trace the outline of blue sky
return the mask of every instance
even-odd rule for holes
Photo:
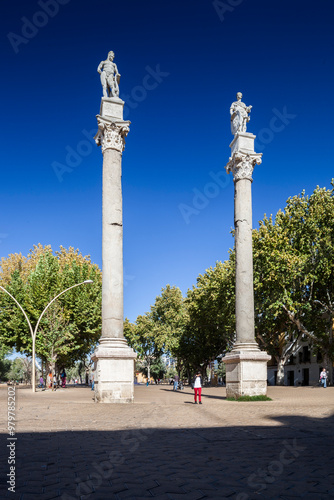
[[[184,294],[196,281],[197,276],[217,261],[226,259],[233,242],[230,232],[233,225],[233,180],[223,170],[229,158],[231,136],[229,109],[237,91],[242,91],[245,104],[253,106],[248,131],[257,135],[257,152],[263,152],[263,164],[255,167],[253,187],[253,224],[256,228],[260,219],[283,208],[288,197],[305,190],[310,195],[317,185],[329,187],[334,176],[332,147],[333,121],[333,100],[330,89],[334,88],[333,31],[334,4],[328,0],[220,0],[171,0],[167,2],[127,0],[118,1],[108,0],[2,0],[0,21],[2,73],[1,86],[1,129],[0,257],[19,251],[26,255],[35,243],[50,244],[54,248],[74,246],[101,266],[101,204],[102,152],[92,142],[102,92],[97,67],[112,49],[121,75],[120,93],[126,102],[127,116],[131,123],[123,159],[124,259],[125,274],[124,313],[131,321],[148,310],[165,284],[178,285]],[[66,166],[67,172],[56,175],[55,162]]]

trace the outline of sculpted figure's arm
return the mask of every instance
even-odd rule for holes
[[[101,61],[97,69],[97,71],[100,75],[103,69],[104,63],[106,61]]]
[[[122,75],[120,75],[116,64],[114,62],[115,73],[116,77],[120,77]]]

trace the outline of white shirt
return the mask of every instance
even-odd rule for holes
[[[201,388],[201,380],[200,376],[196,376],[194,384],[194,388]]]

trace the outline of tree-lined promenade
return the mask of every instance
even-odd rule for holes
[[[288,199],[285,209],[278,212],[275,218],[266,216],[253,231],[254,281],[255,307],[255,330],[260,346],[273,356],[278,366],[278,383],[283,383],[284,372],[283,368],[299,341],[307,340],[329,370],[333,361],[334,275],[334,189],[318,188],[308,197],[304,192]],[[192,373],[201,365],[203,373],[210,362],[230,350],[235,336],[235,253],[231,249],[229,260],[217,263],[197,278],[197,283],[184,298],[178,288],[167,285],[147,314],[138,317],[135,323],[125,322],[125,334],[131,346],[141,353],[147,364],[165,352],[178,359],[179,369],[185,368],[186,373]]]
[[[253,233],[255,320],[256,337],[261,347],[274,357],[278,366],[278,383],[283,382],[283,367],[299,341],[308,340],[313,350],[320,355],[328,370],[333,360],[334,276],[334,187],[330,189],[317,187],[309,197],[304,193],[289,198],[285,209],[278,212],[275,218],[265,216]],[[53,254],[51,247],[38,245],[24,258],[20,253],[1,260],[0,285],[7,289],[21,304],[34,326],[47,303],[62,290],[85,280],[93,280],[91,287],[75,288],[60,298],[43,317],[36,341],[36,354],[49,365],[71,367],[75,361],[85,359],[96,346],[101,330],[101,271],[89,258],[81,255],[78,250],[61,248]],[[167,285],[156,299],[149,312],[139,316],[133,324],[126,319],[124,325],[125,337],[138,354],[143,372],[159,371],[159,357],[164,353],[176,358],[178,370],[191,375],[199,366],[204,372],[210,362],[230,350],[235,336],[235,255],[232,249],[228,261],[218,262],[198,277],[197,282],[183,297],[179,287]],[[27,355],[31,354],[31,337],[22,313],[6,294],[0,292],[0,339],[2,350],[13,348]]]

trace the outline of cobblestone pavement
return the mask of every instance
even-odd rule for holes
[[[102,500],[107,499],[119,500],[152,498],[160,500],[190,500],[211,499],[322,500],[334,498],[334,388],[290,387],[268,387],[268,395],[274,400],[267,402],[231,402],[226,400],[225,388],[203,388],[203,405],[194,405],[191,388],[175,393],[168,385],[135,387],[135,403],[131,405],[94,404],[91,390],[86,387],[71,387],[54,392],[48,391],[32,393],[30,389],[16,388],[15,493],[8,491],[9,470],[8,457],[10,453],[7,426],[7,386],[0,387],[1,471],[0,497],[23,500],[80,499]]]

